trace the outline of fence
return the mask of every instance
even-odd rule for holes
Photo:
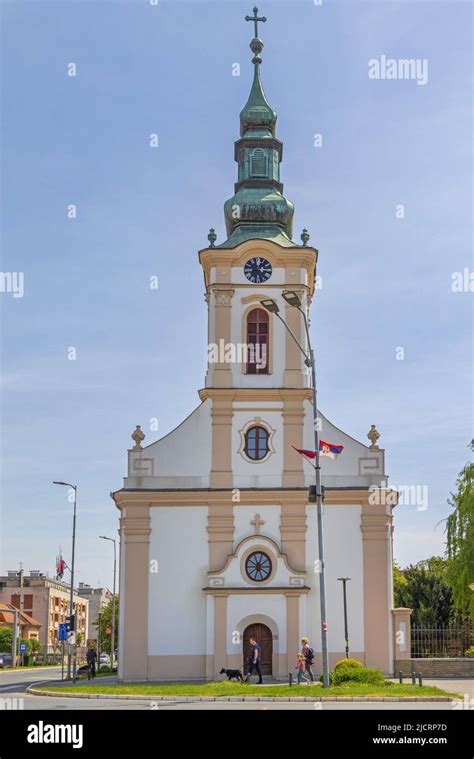
[[[474,645],[474,625],[469,625],[462,627],[453,627],[437,626],[428,628],[412,626],[411,631],[411,654],[412,658],[448,658],[463,657],[466,651],[469,647]]]

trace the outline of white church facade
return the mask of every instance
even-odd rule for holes
[[[318,250],[309,246],[305,229],[300,245],[292,239],[293,206],[284,196],[279,172],[283,145],[275,136],[276,115],[266,99],[260,77],[262,42],[257,36],[252,41],[254,78],[249,100],[240,115],[240,137],[234,146],[239,175],[234,195],[225,205],[227,239],[218,246],[212,229],[208,247],[198,253],[203,272],[208,316],[208,368],[198,407],[168,435],[147,445],[139,426],[134,433],[123,487],[112,494],[120,514],[120,607],[119,680],[126,681],[216,680],[221,668],[243,668],[251,634],[261,644],[263,675],[285,680],[294,667],[302,636],[308,637],[316,653],[315,670],[321,672],[321,629],[316,505],[308,500],[308,487],[314,484],[314,470],[294,448],[314,450],[311,377],[301,352],[282,322],[260,304],[272,297],[297,340],[306,347],[303,316],[283,299],[283,292],[296,292],[308,317],[315,290]],[[407,655],[403,633],[410,621],[407,610],[393,610],[392,575],[392,510],[397,498],[386,483],[384,451],[377,444],[377,432],[372,428],[369,446],[357,441],[319,414],[320,438],[345,448],[338,458],[321,457],[322,477],[325,493],[323,513],[329,660],[331,666],[346,655],[341,577],[351,577],[347,590],[350,654],[368,666],[392,673],[394,660]]]

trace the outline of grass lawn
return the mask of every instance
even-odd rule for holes
[[[249,696],[276,697],[303,696],[307,697],[316,696],[347,696],[396,697],[409,696],[413,697],[432,696],[442,696],[457,697],[457,694],[447,692],[436,687],[394,683],[388,682],[381,685],[371,685],[359,683],[346,683],[325,689],[320,685],[289,686],[285,685],[260,686],[235,683],[225,681],[208,683],[199,685],[185,684],[155,685],[140,684],[124,685],[108,685],[66,686],[43,686],[40,690],[115,695],[178,696]]]

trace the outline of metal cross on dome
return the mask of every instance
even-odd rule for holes
[[[253,9],[253,16],[248,16],[248,14],[245,18],[246,21],[252,21],[254,22],[255,34],[255,38],[258,38],[258,22],[266,22],[268,18],[264,17],[258,17],[258,8],[255,6]]]

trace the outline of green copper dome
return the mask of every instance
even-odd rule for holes
[[[294,205],[283,196],[283,185],[280,180],[280,167],[283,151],[283,145],[275,136],[277,115],[270,105],[265,95],[260,77],[261,53],[263,49],[263,42],[257,35],[257,24],[256,33],[250,44],[253,53],[254,75],[251,91],[246,104],[240,114],[240,139],[235,142],[235,160],[238,165],[238,180],[235,185],[235,194],[225,202],[224,208],[227,236],[227,240],[216,247],[221,248],[233,247],[248,239],[269,239],[285,247],[297,246],[291,241]],[[266,19],[256,19],[257,9],[254,9],[254,17],[245,17],[250,21],[265,21]]]

